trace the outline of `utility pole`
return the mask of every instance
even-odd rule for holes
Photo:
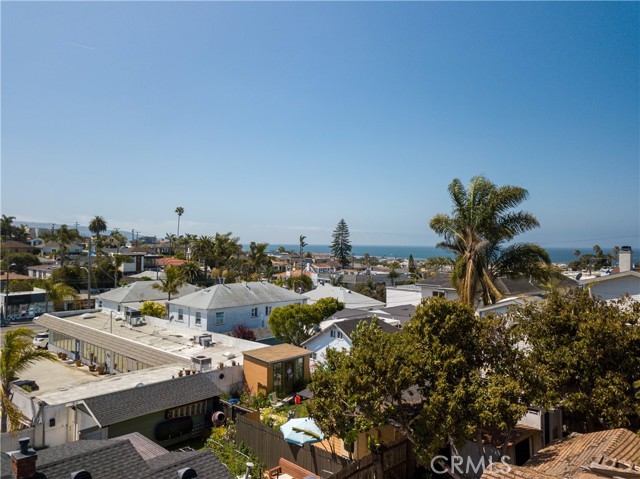
[[[91,236],[89,239],[89,251],[88,272],[88,305],[91,310],[91,279],[92,251]]]

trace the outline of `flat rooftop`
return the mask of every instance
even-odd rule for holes
[[[25,371],[20,374],[20,379],[34,380],[40,389],[29,394],[50,405],[63,404],[73,401],[134,388],[138,383],[147,385],[172,379],[184,365],[180,364],[175,364],[114,375],[100,375],[90,372],[86,366],[78,368],[69,360],[65,361],[57,360],[55,361],[40,361],[29,366]]]
[[[183,362],[190,363],[192,357],[203,356],[211,358],[213,364],[226,361],[228,352],[236,356],[236,362],[241,363],[243,351],[264,348],[264,344],[234,338],[224,335],[194,329],[187,332],[176,331],[152,325],[131,326],[107,313],[101,312],[91,313],[92,317],[85,317],[81,314],[66,316],[62,318],[48,314],[35,321],[55,330],[73,329],[80,325],[82,330],[88,330],[99,331],[104,339],[117,341],[121,344],[142,345],[167,354],[159,359],[166,358],[167,363]],[[208,347],[201,346],[194,338],[208,333],[212,336],[213,344]],[[162,362],[154,365],[162,365]]]

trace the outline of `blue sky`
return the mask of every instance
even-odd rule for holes
[[[640,245],[640,192],[639,3],[633,2],[573,3],[297,2],[100,2],[2,2],[2,213],[24,221],[86,224],[94,215],[102,215],[111,227],[158,236],[177,230],[176,206],[185,208],[180,231],[202,235],[231,231],[244,242],[295,243],[302,233],[310,244],[328,244],[338,220],[345,218],[354,244],[434,245],[439,239],[427,226],[432,215],[452,209],[446,187],[456,177],[466,183],[473,175],[484,175],[498,185],[513,184],[526,188],[531,196],[521,207],[537,216],[542,227],[521,237],[549,247]]]

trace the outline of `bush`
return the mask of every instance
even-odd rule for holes
[[[164,306],[159,304],[152,301],[145,301],[141,308],[141,314],[145,316],[150,316],[158,318],[165,318],[167,314]]]

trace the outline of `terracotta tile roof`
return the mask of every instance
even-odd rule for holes
[[[174,266],[179,266],[188,262],[189,261],[179,259],[177,258],[159,258],[157,261],[157,265],[161,267]]]

